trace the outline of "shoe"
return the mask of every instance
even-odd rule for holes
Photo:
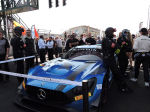
[[[145,87],[149,87],[149,82],[145,82]]]
[[[130,80],[133,82],[137,82],[137,78],[131,78]]]

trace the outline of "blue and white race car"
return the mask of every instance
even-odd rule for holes
[[[37,66],[29,71],[28,75],[50,78],[58,79],[62,79],[70,81],[82,82],[84,80],[88,80],[89,96],[89,104],[91,110],[94,107],[98,108],[97,109],[101,108],[101,104],[104,102],[106,95],[108,86],[109,87],[112,77],[111,73],[110,73],[106,75],[106,70],[103,63],[102,56],[101,45],[84,45],[82,46],[78,46],[71,49],[61,58],[57,58]],[[33,79],[27,79],[23,81],[22,86],[19,90],[16,99],[16,103],[20,105],[21,106],[25,107],[34,111],[51,111],[55,112],[60,111],[60,112],[64,111],[77,112],[82,111],[83,107],[83,98],[82,87],[80,86],[54,82],[50,82]]]

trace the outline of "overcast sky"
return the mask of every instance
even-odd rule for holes
[[[53,3],[53,7],[49,9],[48,6],[48,0],[39,0],[39,10],[28,12],[23,13],[19,14],[26,24],[30,27],[33,25],[35,25],[37,29],[44,29],[51,30],[51,33],[62,33],[66,30],[72,27],[83,25],[88,25],[93,27],[98,28],[101,30],[105,30],[106,28],[111,26],[117,28],[118,32],[125,28],[129,29],[132,33],[136,33],[139,29],[139,23],[143,21],[143,27],[147,27],[148,12],[148,8],[150,5],[150,0],[67,0],[67,4],[64,8],[62,5],[62,0],[59,0],[60,4],[61,5],[57,8],[55,7],[55,3]]]

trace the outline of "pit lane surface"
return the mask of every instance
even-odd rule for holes
[[[127,79],[129,85],[133,90],[133,92],[128,94],[119,93],[115,84],[116,83],[113,83],[109,91],[107,102],[104,107],[104,112],[150,112],[150,105],[149,107],[150,101],[150,88],[145,88],[144,86],[143,77],[143,73],[141,70],[141,72],[138,83],[135,83],[131,82]],[[14,104],[15,97],[17,90],[18,85],[16,77],[10,77],[10,79],[11,80],[7,81],[0,82],[0,112],[30,112],[30,111],[23,108],[20,108]],[[9,63],[10,71],[15,72],[15,67],[13,63]],[[132,75],[133,73],[129,74]],[[55,111],[50,111],[53,112]],[[56,110],[55,112],[57,112]]]

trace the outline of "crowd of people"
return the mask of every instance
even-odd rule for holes
[[[0,31],[0,61],[3,61],[8,59],[10,46],[11,44],[13,51],[13,55],[14,59],[24,57],[32,56],[36,54],[38,54],[40,58],[41,63],[44,63],[47,59],[46,60],[46,55],[48,56],[48,60],[52,60],[54,57],[58,57],[64,52],[66,52],[73,47],[81,45],[89,45],[102,44],[102,48],[103,56],[104,63],[107,70],[107,75],[111,70],[114,76],[115,81],[117,84],[119,89],[123,92],[129,91],[129,88],[124,78],[127,75],[126,72],[127,67],[130,66],[130,69],[135,71],[135,77],[130,80],[136,82],[138,78],[139,73],[139,69],[142,63],[143,71],[144,69],[144,74],[145,86],[149,88],[149,73],[148,69],[150,66],[150,28],[148,31],[145,27],[140,30],[140,36],[137,36],[133,34],[132,35],[128,29],[121,30],[123,31],[119,33],[118,39],[114,33],[117,29],[110,27],[105,30],[105,35],[103,38],[97,37],[96,39],[89,33],[88,35],[82,34],[81,34],[79,38],[74,32],[70,35],[66,34],[64,40],[61,39],[63,38],[51,36],[45,40],[43,35],[40,36],[39,39],[33,39],[31,35],[31,30],[29,29],[27,30],[25,38],[21,38],[23,30],[21,27],[15,27],[14,30],[14,35],[10,42],[5,38],[4,39],[3,33],[4,32]],[[26,66],[25,72],[24,69],[24,60],[16,61],[17,69],[17,73],[27,73],[29,69],[33,67],[35,64],[34,60],[35,60],[34,56],[33,58],[27,59],[25,60]],[[4,69],[8,72],[8,63],[4,63],[6,64],[0,64],[0,69],[2,69],[2,65],[4,65]],[[4,75],[0,75],[0,81],[4,80]],[[18,82],[21,83],[23,79],[24,78],[18,78]],[[9,81],[9,76],[6,75],[5,79]],[[118,62],[116,62],[116,61],[116,56],[118,60]],[[134,62],[134,68],[133,65],[133,60]],[[64,45],[62,44],[65,43]]]

